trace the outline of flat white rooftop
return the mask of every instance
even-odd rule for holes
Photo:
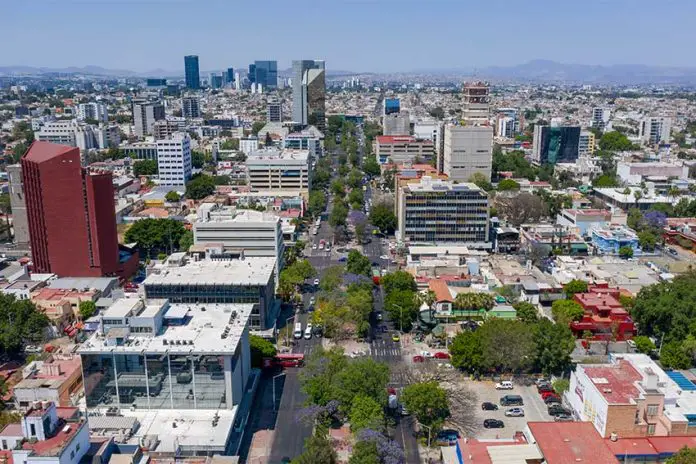
[[[79,354],[98,353],[135,354],[148,353],[195,354],[234,354],[246,326],[254,305],[250,303],[240,304],[197,304],[182,303],[170,305],[164,318],[171,312],[179,318],[183,315],[187,319],[185,325],[166,326],[162,333],[153,336],[139,333],[129,333],[122,345],[109,344],[109,331],[103,335],[98,331],[79,347]],[[125,330],[123,328],[110,329],[115,330],[120,334]]]
[[[274,274],[276,259],[272,257],[247,257],[243,259],[225,260],[213,260],[193,261],[181,266],[165,266],[153,268],[153,273],[144,280],[144,286],[153,285],[224,285],[228,286],[235,285],[241,286],[246,285],[267,285]]]

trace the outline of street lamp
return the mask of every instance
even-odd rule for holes
[[[290,332],[289,325],[289,321],[293,319],[294,319],[295,316],[294,315],[289,317],[286,320],[286,343],[289,347]]]
[[[403,332],[403,307],[397,304],[392,303],[392,306],[394,306],[400,309],[400,332],[404,333]]]
[[[428,455],[430,451],[431,439],[431,431],[432,431],[431,427],[421,423],[419,424],[423,427],[426,427],[428,430]]]
[[[276,404],[276,395],[275,382],[276,378],[280,377],[285,375],[285,373],[281,373],[277,375],[275,375],[272,379],[272,385],[273,405],[273,409],[274,413],[277,409]]]

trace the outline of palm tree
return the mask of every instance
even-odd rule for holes
[[[418,295],[419,301],[421,305],[424,303],[431,309],[436,301],[436,296],[435,292],[429,289],[427,291],[423,292]]]
[[[681,192],[680,189],[675,186],[671,186],[668,191],[667,194],[667,195],[670,199],[674,199],[675,197],[679,196]]]

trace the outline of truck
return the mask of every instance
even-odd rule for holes
[[[374,267],[373,269],[372,267],[372,278],[373,282],[375,285],[379,285],[380,283],[380,270],[378,267]]]

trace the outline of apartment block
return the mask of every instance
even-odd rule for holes
[[[196,95],[187,95],[182,97],[182,114],[183,118],[190,119],[200,118],[202,113],[200,106],[200,98]]]
[[[135,132],[137,136],[142,138],[153,133],[155,121],[165,119],[165,113],[164,106],[160,101],[133,100],[132,105],[133,120],[135,128]]]
[[[458,244],[481,249],[490,249],[489,234],[489,201],[487,193],[472,183],[455,183],[423,176],[418,183],[409,183],[399,188],[397,202],[399,236],[401,240],[414,244]]]
[[[492,126],[474,126],[446,125],[444,132],[444,142],[442,172],[448,175],[451,180],[466,182],[476,173],[482,173],[487,179],[491,179],[492,167],[493,131]]]
[[[578,152],[579,157],[589,157],[593,155],[596,148],[596,142],[594,133],[589,131],[581,131],[579,139]]]
[[[183,186],[191,178],[192,170],[191,150],[190,145],[190,136],[185,133],[177,133],[167,139],[156,141],[158,168],[160,183],[164,185]]]
[[[269,148],[262,150],[251,151],[246,161],[248,182],[251,188],[259,190],[293,190],[308,193],[310,187],[309,164],[309,152],[305,150],[281,150]]]
[[[98,122],[107,123],[108,121],[108,114],[106,105],[102,103],[94,102],[89,103],[79,103],[77,110],[77,118],[82,121],[87,120],[93,120]]]
[[[652,117],[647,117],[640,121],[639,126],[639,137],[646,145],[657,145],[661,143],[669,143],[670,139],[671,126],[672,122],[670,117],[658,116],[650,116]]]
[[[402,112],[388,114],[383,117],[383,134],[386,136],[402,136],[410,134],[410,117],[408,111],[400,111]]]
[[[374,149],[377,159],[380,164],[384,164],[391,163],[395,164],[428,162],[434,158],[434,143],[430,140],[420,140],[410,136],[376,136],[374,144]]]

